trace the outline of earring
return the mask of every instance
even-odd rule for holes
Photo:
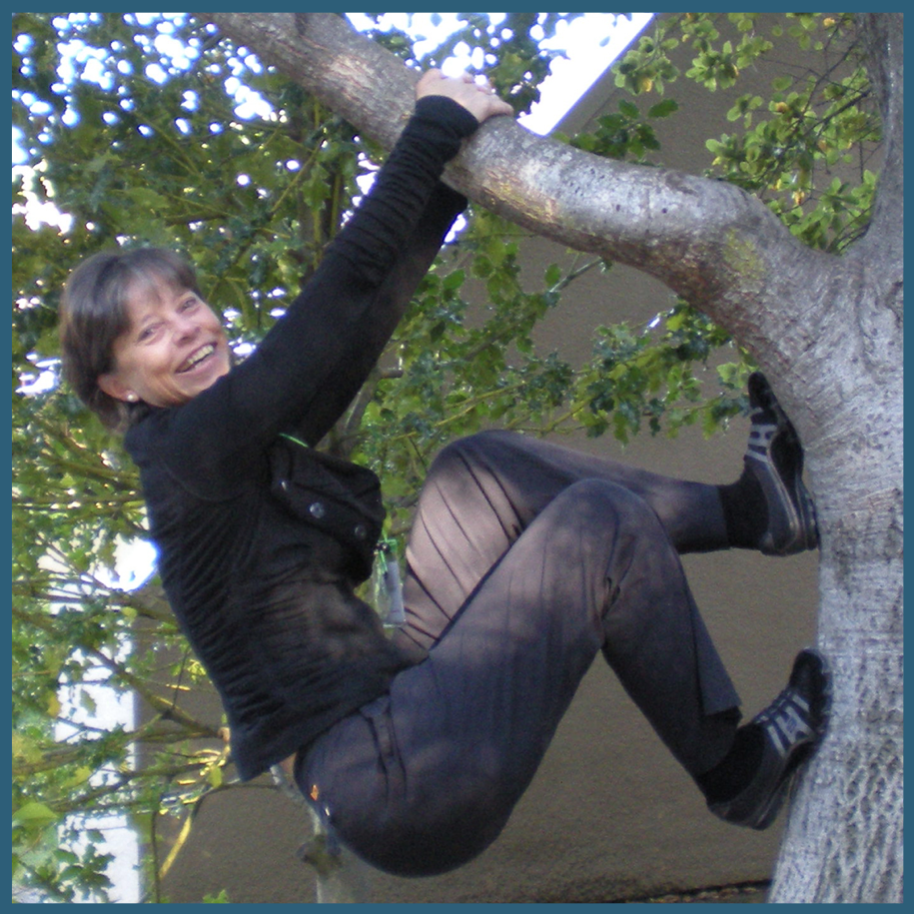
[[[127,396],[127,400],[132,403],[137,401],[138,397],[135,393],[129,393]]]

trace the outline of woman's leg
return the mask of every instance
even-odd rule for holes
[[[695,608],[676,553],[720,541],[716,487],[683,483],[508,435],[491,433],[461,442],[443,451],[423,492],[408,555],[407,624],[399,636],[430,650],[425,661],[397,676],[388,694],[337,724],[300,757],[296,775],[301,789],[346,843],[377,866],[403,875],[441,872],[471,859],[494,839],[529,782],[584,672],[600,649],[665,743],[706,792],[715,812],[730,821],[764,828],[800,759],[822,735],[827,677],[801,654],[785,693],[744,731],[765,730],[763,748],[748,758],[735,734],[738,698]],[[760,433],[773,411],[765,407],[753,415],[753,452],[744,475],[766,480],[763,508],[778,516],[761,531],[782,530],[765,549],[781,554],[815,546],[814,514],[800,479],[798,441],[776,454],[789,426],[781,413]],[[730,513],[747,511],[742,481],[729,489]],[[690,530],[690,520],[707,512],[714,535]],[[794,726],[805,705],[804,727]],[[742,544],[754,544],[754,528]]]
[[[771,555],[787,555],[818,546],[814,504],[802,481],[803,451],[796,433],[763,375],[755,372],[748,380],[752,422],[742,475],[735,483],[719,486],[679,480],[506,432],[489,432],[456,442],[438,455],[423,489],[407,554],[406,602],[410,612],[404,636],[425,649],[431,646],[483,578],[528,525],[561,491],[588,478],[613,483],[639,496],[654,512],[674,548],[681,553],[736,547],[758,549]]]
[[[663,740],[692,774],[712,768],[732,744],[738,699],[696,611],[676,553],[654,511],[640,497],[614,483],[590,479],[566,487],[522,528],[493,514],[484,525],[478,561],[514,543],[474,585],[463,567],[452,566],[450,589],[471,587],[471,595],[423,662],[397,675],[388,695],[334,726],[305,756],[298,771],[299,784],[351,849],[381,868],[402,875],[439,873],[470,860],[497,836],[534,773],[584,673],[601,649]]]
[[[479,584],[534,519],[570,485],[590,479],[612,483],[640,497],[654,512],[674,548],[680,552],[725,548],[729,544],[717,486],[685,482],[512,433],[492,431],[457,441],[443,449],[432,465],[422,491],[407,551],[407,571],[404,593],[408,621],[401,635],[427,649],[434,643]]]

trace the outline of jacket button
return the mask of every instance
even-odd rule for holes
[[[354,529],[354,534],[357,539],[361,540],[365,540],[367,536],[367,528],[362,524],[358,524]]]
[[[325,507],[319,500],[310,505],[308,509],[310,514],[316,519],[320,519],[323,518],[326,512]]]

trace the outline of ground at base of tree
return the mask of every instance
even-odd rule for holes
[[[703,888],[677,893],[673,892],[661,895],[636,899],[630,899],[628,903],[765,903],[770,883],[766,882],[755,882],[736,885]]]

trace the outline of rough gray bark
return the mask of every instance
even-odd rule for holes
[[[885,158],[873,220],[866,235],[843,260],[848,287],[835,289],[809,374],[797,375],[797,392],[815,415],[806,436],[824,538],[820,571],[819,643],[833,663],[835,683],[833,719],[827,740],[808,773],[792,808],[771,897],[778,901],[900,902],[903,897],[903,233],[903,14],[877,14],[864,17],[862,33],[869,69],[883,115]]]
[[[472,199],[553,240],[634,266],[656,276],[733,333],[763,366],[803,437],[821,528],[819,644],[831,661],[834,678],[832,725],[821,751],[807,770],[793,805],[772,893],[773,901],[900,901],[902,897],[903,780],[902,729],[902,561],[903,453],[902,431],[903,15],[873,14],[862,18],[863,45],[884,114],[886,154],[877,207],[867,235],[840,258],[803,248],[760,202],[732,186],[675,172],[610,162],[533,135],[506,117],[487,122],[448,170],[447,180]],[[371,138],[390,147],[411,109],[416,73],[333,14],[205,14],[199,14],[293,79]]]

